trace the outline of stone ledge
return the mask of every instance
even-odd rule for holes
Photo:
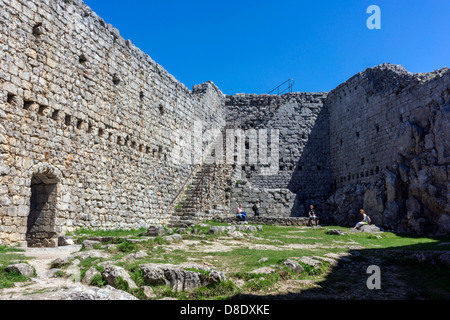
[[[308,225],[308,218],[304,217],[263,217],[247,217],[247,222],[250,223],[270,225],[284,225],[288,226],[292,225],[297,226],[303,226]],[[223,218],[215,218],[216,222],[229,223],[236,223],[237,219],[234,217],[225,217]]]

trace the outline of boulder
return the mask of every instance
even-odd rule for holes
[[[250,271],[250,273],[257,274],[269,274],[275,272],[276,270],[270,267],[263,267]]]
[[[72,257],[75,258],[80,259],[78,260],[82,261],[89,258],[100,258],[98,259],[108,258],[109,256],[106,252],[98,250],[91,250],[89,251],[84,251],[73,254]]]
[[[164,239],[172,243],[172,242],[179,243],[177,242],[182,242],[183,239],[181,235],[179,234],[171,234],[173,235],[165,236]]]
[[[119,283],[119,282],[120,277],[127,286],[130,289],[138,288],[137,287],[135,283],[124,268],[116,266],[111,264],[106,264],[108,265],[104,265],[104,270],[103,268],[102,276],[108,283],[110,285],[116,288],[117,287]]]
[[[156,296],[156,295],[153,291],[153,289],[149,286],[144,286],[142,287],[143,293],[147,299],[155,298]]]
[[[283,264],[293,271],[297,273],[301,273],[304,269],[297,261],[289,259],[286,259]]]
[[[208,230],[208,234],[212,234],[217,235],[223,234],[227,231],[228,231],[225,226],[213,226]]]
[[[92,280],[96,275],[100,274],[100,272],[94,267],[92,267],[86,271],[85,275],[81,281],[81,282],[85,284],[90,285]]]
[[[236,229],[240,231],[244,231],[257,232],[257,227],[256,227],[252,225],[238,225],[237,224]]]
[[[52,261],[51,266],[53,268],[60,268],[69,264],[70,264],[70,257],[65,257],[63,258],[58,258]]]
[[[132,253],[127,255],[122,258],[123,261],[132,261],[137,259],[146,257],[148,256],[147,253],[146,253],[142,251],[138,251],[140,252]]]
[[[187,228],[180,228],[175,231],[179,234],[185,234],[187,232],[186,229]]]
[[[241,232],[237,231],[231,231],[233,232],[229,232],[228,234],[230,237],[237,238],[243,238],[244,236],[245,235]]]
[[[165,231],[163,227],[161,226],[150,226],[149,228],[148,226],[147,232],[144,234],[147,236],[161,236],[165,235]]]
[[[315,256],[311,257],[316,260],[320,260],[328,263],[333,266],[337,265],[337,260],[329,257]]]
[[[311,257],[303,256],[305,257],[300,258],[299,261],[316,269],[320,268],[323,264],[322,262]]]
[[[18,263],[20,264],[15,264],[7,266],[4,270],[8,273],[16,273],[21,274],[21,275],[26,277],[30,277],[34,275],[35,271],[33,267],[25,263]]]
[[[185,264],[179,265],[150,263],[146,264],[140,265],[140,269],[142,270],[146,284],[151,285],[168,285],[175,291],[191,291],[197,288],[224,281],[226,279],[224,274],[211,268],[195,264]]]
[[[58,238],[58,246],[66,246],[73,245],[75,244],[73,236],[61,236],[59,237]]]
[[[328,229],[330,230],[326,230],[325,233],[329,235],[348,235],[348,233],[342,230],[336,229]]]
[[[58,292],[53,293],[46,299],[57,300],[140,300],[132,295],[124,291],[115,288],[109,285],[105,285],[107,286],[101,288],[91,287],[86,288],[84,287],[77,287],[73,289],[66,290],[62,290]]]
[[[94,249],[94,245],[99,244],[100,244],[100,241],[92,240],[84,240],[82,244],[82,248],[87,249],[85,250],[90,250]]]
[[[371,225],[364,225],[359,228],[360,229],[350,228],[349,231],[354,232],[359,232],[374,233],[381,232],[381,229],[375,225],[369,224]]]

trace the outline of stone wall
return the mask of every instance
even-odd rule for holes
[[[173,133],[174,129],[191,130],[196,120],[202,124],[202,130],[223,128],[225,119],[224,96],[212,82],[196,86],[192,92],[129,41],[122,38],[117,29],[106,23],[81,1],[37,0],[6,0],[0,2],[0,147],[0,242],[24,242],[27,231],[27,220],[30,210],[33,176],[48,177],[55,173],[55,196],[51,203],[54,229],[48,232],[62,233],[79,228],[136,228],[153,224],[164,224],[170,219],[172,200],[195,166],[189,164],[179,165],[171,161],[172,150],[179,140]],[[184,137],[192,145],[193,133]]]
[[[296,226],[307,226],[312,224],[307,217],[255,217],[249,216],[246,221],[251,224],[268,225]],[[224,217],[223,218],[219,218],[215,219],[219,222],[234,224],[238,223],[235,217]]]
[[[201,175],[209,152],[208,140],[217,139],[224,144],[215,153],[226,157],[214,165],[217,170],[195,190],[208,190],[201,198],[201,213],[195,208],[180,213],[174,220],[205,220],[233,215],[237,204],[242,202],[249,215],[256,198],[261,200],[261,213],[264,218],[305,216],[309,204],[314,204],[322,222],[331,217],[334,223],[352,225],[359,220],[358,209],[364,207],[375,223],[396,231],[438,234],[450,234],[449,180],[450,150],[449,114],[450,110],[450,73],[447,68],[424,74],[411,74],[399,66],[384,64],[359,73],[329,93],[291,93],[280,96],[245,94],[226,96],[210,81],[193,87],[191,91],[99,17],[80,0],[2,0],[0,4],[0,197],[0,243],[17,243],[29,241],[32,246],[56,246],[57,235],[80,228],[125,229],[167,224],[175,217],[175,208]]]
[[[323,103],[327,97],[327,93],[291,93],[280,96],[272,95],[239,94],[232,96],[227,96],[225,104],[227,109],[226,124],[228,129],[242,130],[246,137],[241,139],[242,147],[235,155],[236,165],[240,172],[234,179],[240,183],[234,184],[231,199],[231,204],[233,208],[241,201],[248,210],[259,197],[261,204],[261,213],[268,216],[301,216],[306,214],[306,207],[311,203],[319,204],[330,195],[331,183],[328,112]],[[271,153],[274,141],[278,141],[278,151],[275,155]],[[264,164],[264,153],[269,157],[269,161]],[[261,152],[260,146],[267,146],[267,151]],[[261,133],[267,132],[267,139],[262,138]],[[250,152],[254,152],[255,156],[250,157]],[[278,138],[272,141],[274,135]]]
[[[450,192],[449,188],[450,156],[450,71],[446,68],[425,74],[413,74],[406,71],[402,66],[384,64],[359,73],[330,92],[326,104],[330,110],[331,170],[335,194],[330,199],[332,214],[338,223],[353,224],[360,220],[359,209],[363,207],[375,223],[396,231],[423,233],[446,234],[450,232]]]

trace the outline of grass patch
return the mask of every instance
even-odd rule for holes
[[[94,266],[99,272],[102,272],[103,271],[103,267],[99,266],[96,265],[104,260],[100,258],[87,258],[82,261],[81,261],[79,265],[80,271],[80,275],[81,279],[83,279],[86,273],[90,268]]]
[[[82,236],[86,236],[109,237],[121,237],[138,236],[145,232],[148,229],[144,228],[127,230],[122,229],[110,230],[93,230],[89,229],[81,228],[72,233],[68,233],[65,235]]]
[[[138,251],[138,246],[133,242],[125,241],[121,243],[117,246],[117,248],[118,250],[124,253],[129,253]]]
[[[54,276],[57,277],[66,277],[67,275],[64,271],[60,270],[58,270],[55,274]]]
[[[92,278],[90,282],[90,285],[98,287],[103,287],[107,285],[107,281],[103,279],[103,278],[101,274],[95,274]]]
[[[232,277],[244,280],[245,284],[244,289],[254,292],[269,289],[275,285],[280,279],[280,275],[277,271],[269,274],[252,273],[246,272],[237,272],[233,274],[232,273]]]
[[[26,257],[22,254],[19,253],[25,251],[22,249],[0,245],[0,289],[5,288],[13,287],[15,282],[24,282],[29,281],[29,277],[22,276],[21,274],[13,272],[6,272],[5,269],[8,265],[18,263],[27,263],[30,258]]]
[[[192,293],[188,294],[188,298],[196,300],[208,300],[212,299],[219,300],[228,300],[231,296],[239,293],[240,291],[236,285],[230,280],[226,280],[221,282],[215,283],[208,286],[199,288],[195,290]]]
[[[14,283],[19,282],[25,282],[29,281],[29,278],[15,272],[6,272],[4,267],[0,267],[0,289],[14,287]]]

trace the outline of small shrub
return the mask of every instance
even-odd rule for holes
[[[132,269],[130,273],[130,276],[132,279],[136,284],[139,287],[146,285],[143,272],[139,267],[136,267]]]
[[[66,277],[66,273],[63,271],[61,270],[59,270],[55,273],[55,277]]]
[[[129,286],[127,282],[125,281],[124,281],[122,277],[117,277],[115,280],[115,286],[113,286],[117,289],[128,292]]]
[[[117,249],[122,252],[124,253],[128,253],[139,250],[138,249],[136,243],[131,242],[127,241],[125,241],[123,242],[117,246]]]
[[[103,279],[102,275],[101,274],[97,274],[91,279],[90,284],[90,285],[98,287],[103,287],[107,285],[107,281]]]

